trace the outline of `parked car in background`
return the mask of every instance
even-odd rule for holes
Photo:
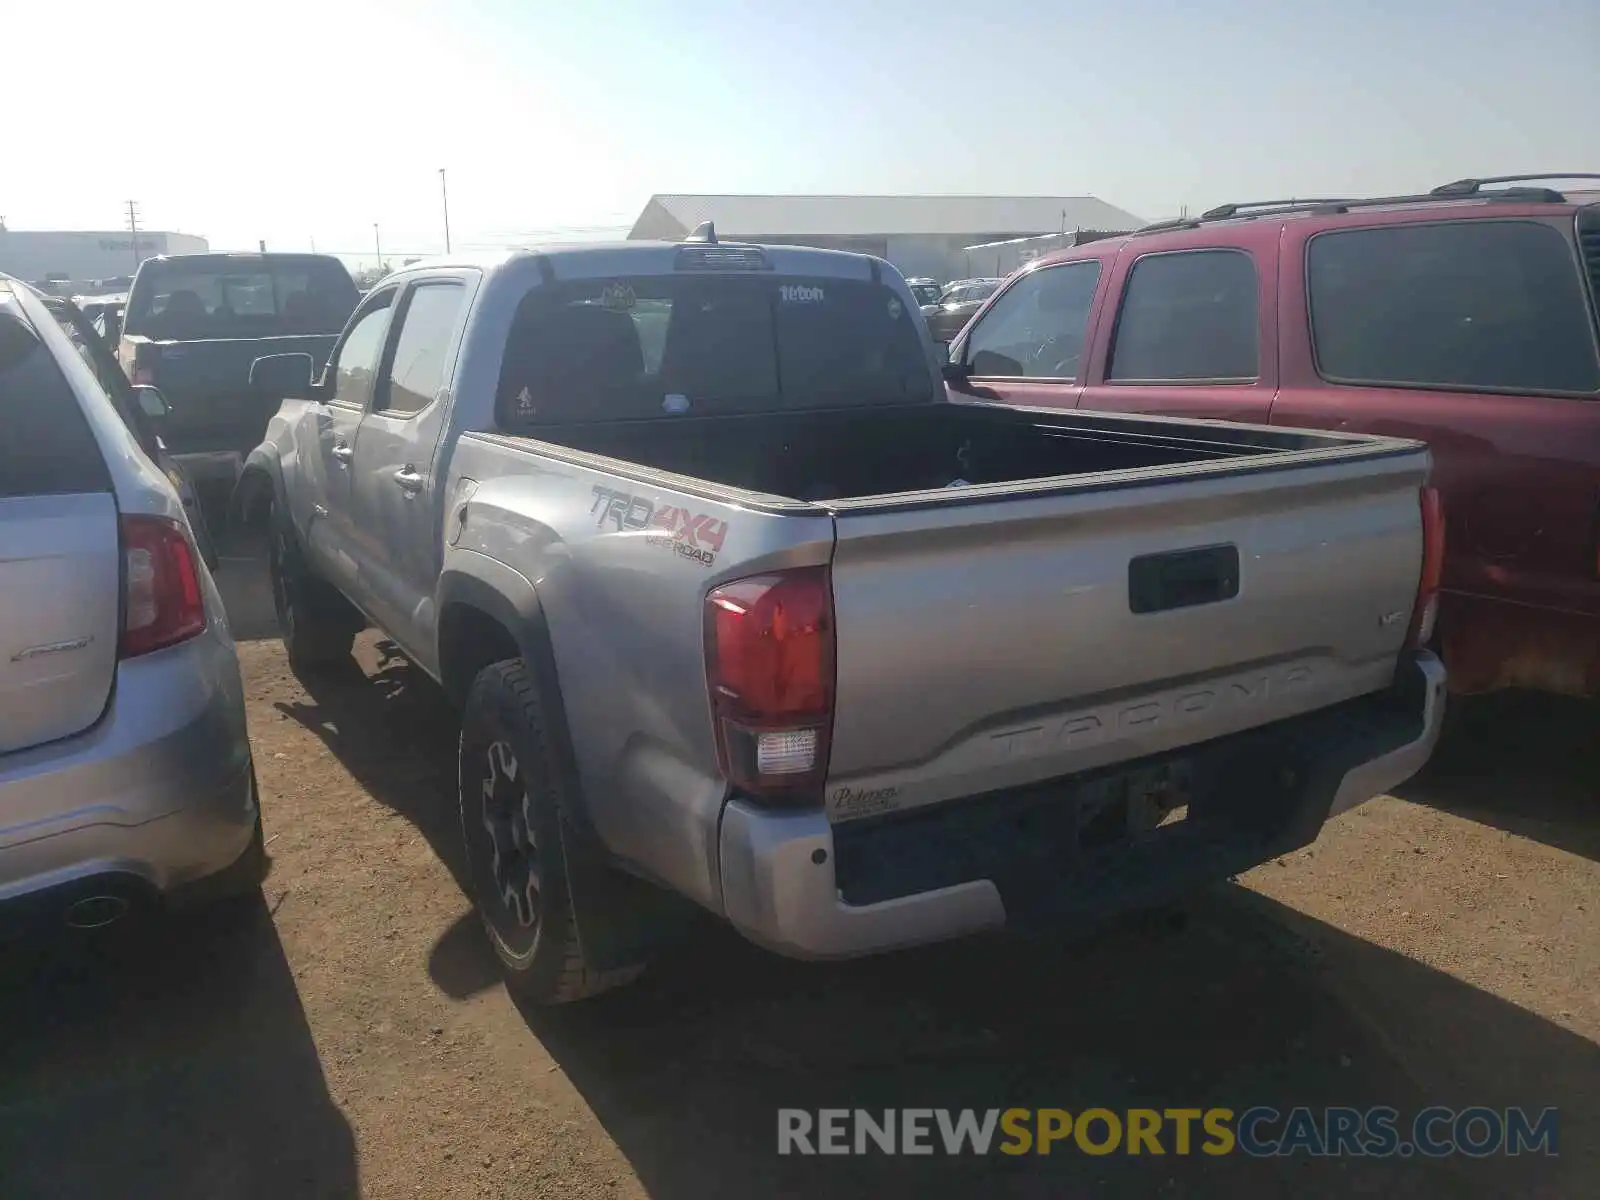
[[[206,254],[155,257],[142,263],[130,289],[117,356],[132,383],[159,386],[171,409],[162,432],[167,448],[199,484],[219,477],[231,486],[246,454],[260,441],[278,400],[251,391],[248,371],[257,356],[280,352],[306,352],[321,365],[359,296],[347,269],[336,257],[304,254]]]
[[[127,297],[125,293],[113,294],[85,295],[72,297],[72,302],[84,316],[99,336],[114,353],[120,336],[122,318],[125,310]]]
[[[142,448],[173,485],[183,504],[196,544],[209,569],[216,571],[218,560],[207,517],[192,481],[182,467],[167,451],[159,433],[167,414],[166,400],[155,387],[134,388],[122,373],[111,348],[88,321],[87,316],[73,301],[58,297],[40,297],[89,367],[116,411]]]
[[[692,902],[728,920],[753,941],[802,959],[866,954],[1005,925],[1054,930],[1165,901],[1315,839],[1327,818],[1409,777],[1431,752],[1443,699],[1442,669],[1426,650],[1438,529],[1425,448],[1414,441],[950,402],[903,280],[879,260],[831,251],[723,244],[702,233],[685,245],[637,242],[439,261],[392,274],[358,308],[318,383],[306,354],[259,359],[254,373],[287,397],[240,481],[240,507],[268,513],[274,594],[290,663],[303,672],[346,659],[358,628],[373,622],[461,708],[458,797],[471,889],[512,985],[537,1002],[569,1001],[632,978]]]
[[[950,283],[933,303],[925,305],[921,309],[931,335],[935,342],[948,342],[961,330],[969,319],[1000,286],[1005,281],[993,278],[957,281]]]
[[[265,858],[239,668],[220,596],[191,536],[182,504],[41,299],[19,282],[0,275],[0,553],[0,930],[15,931],[41,920],[52,926],[104,926],[137,909],[168,908],[251,893],[261,883]]]
[[[1415,196],[1235,205],[1053,255],[1012,278],[950,348],[954,394],[1004,403],[1207,418],[1416,437],[1430,443],[1449,526],[1438,639],[1454,689],[1469,693],[1516,686],[1576,696],[1600,696],[1600,358],[1596,342],[1596,300],[1600,293],[1600,207],[1593,196],[1568,195],[1545,184],[1590,175],[1461,180]]]
[[[919,308],[936,303],[943,291],[943,285],[931,278],[920,277],[906,279],[906,284]]]

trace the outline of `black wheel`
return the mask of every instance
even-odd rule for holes
[[[568,855],[561,804],[565,781],[532,674],[520,658],[492,664],[477,675],[465,699],[458,753],[458,800],[474,901],[512,990],[537,1004],[552,1005],[583,999],[634,980],[643,970],[643,962],[599,971],[585,957],[568,877]]]
[[[322,669],[345,662],[349,657],[353,641],[363,622],[352,605],[330,585],[314,576],[304,559],[291,523],[275,505],[269,527],[269,565],[274,605],[281,637],[292,668],[297,671]]]

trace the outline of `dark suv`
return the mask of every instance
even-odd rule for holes
[[[1600,195],[1557,190],[1550,183],[1600,179],[1592,174],[1465,179],[1420,195],[1230,205],[1041,259],[1010,279],[953,342],[945,377],[959,395],[1013,404],[1150,413],[1416,437],[1430,443],[1447,519],[1445,582],[1438,632],[1454,691],[1477,692],[1515,685],[1578,696],[1600,696],[1600,352],[1597,348],[1596,296],[1600,291]]]

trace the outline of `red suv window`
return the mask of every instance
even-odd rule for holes
[[[1584,300],[1582,281],[1568,240],[1555,228],[1538,222],[1473,220],[1438,224],[1405,224],[1321,233],[1309,241],[1308,294],[1317,364],[1324,378],[1345,383],[1501,391],[1591,393],[1600,388],[1600,366]]]

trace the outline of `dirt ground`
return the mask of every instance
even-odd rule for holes
[[[369,633],[358,644],[359,670],[308,686],[290,674],[273,633],[258,563],[228,558],[221,573],[241,648],[273,870],[254,912],[174,923],[92,948],[11,949],[0,971],[0,1198],[138,1197],[164,1200],[302,1197],[975,1197],[1574,1197],[1600,1194],[1600,737],[1593,707],[1508,695],[1486,705],[1424,778],[1333,823],[1314,847],[1263,867],[1198,903],[1187,930],[1160,936],[1114,929],[1088,943],[1043,945],[987,939],[846,965],[806,966],[768,956],[711,923],[632,988],[564,1011],[520,1010],[507,996],[460,885],[450,715],[432,686]],[[774,1150],[778,1107],[1132,1107],[1388,1104],[1408,1113],[1428,1104],[1560,1107],[1560,1158],[1334,1160],[1089,1157],[1075,1151],[1018,1159],[779,1159]]]

